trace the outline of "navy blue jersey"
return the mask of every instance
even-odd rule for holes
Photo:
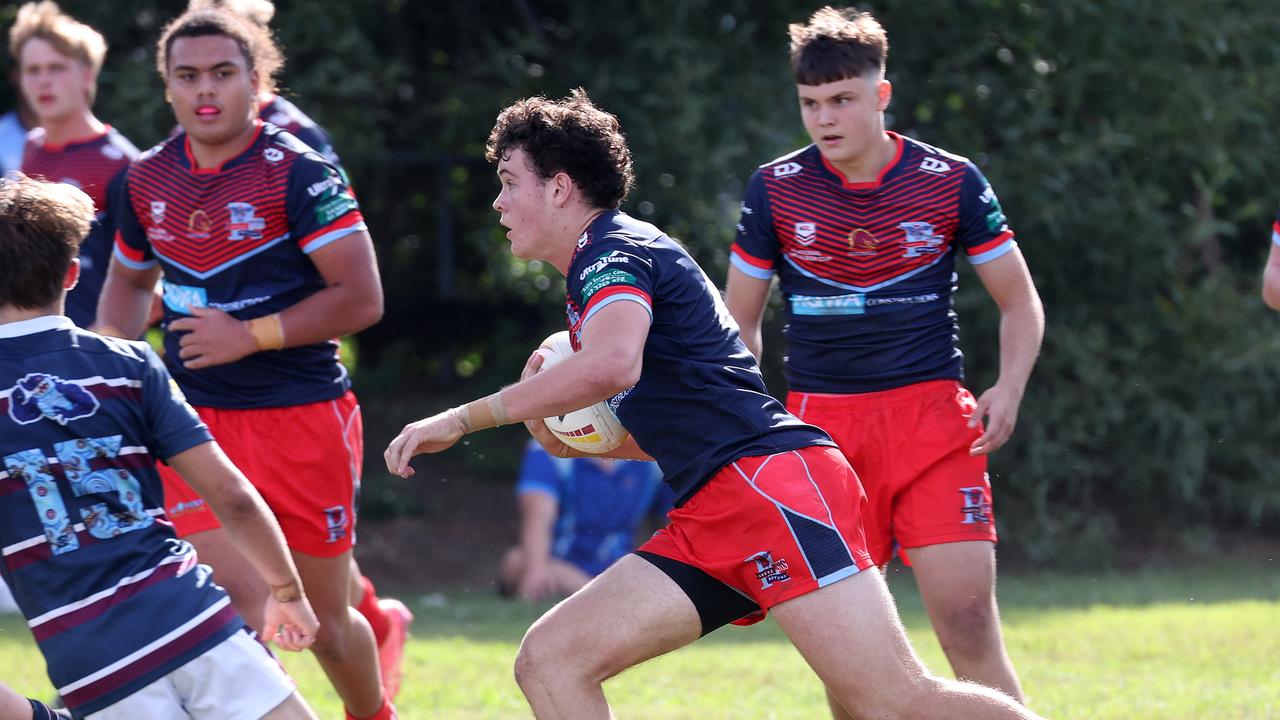
[[[649,312],[652,322],[644,349],[642,373],[637,384],[609,401],[622,423],[644,451],[657,460],[680,505],[716,472],[739,457],[763,455],[832,442],[824,432],[791,416],[779,402],[768,395],[756,361],[740,339],[737,328],[715,287],[685,249],[652,225],[611,210],[594,220],[580,239],[567,272],[567,311],[573,349],[580,349],[582,327],[602,308],[618,300],[640,303]]]
[[[110,261],[112,240],[115,229],[111,213],[111,202],[126,167],[138,154],[137,148],[109,125],[105,132],[90,139],[59,146],[46,144],[44,129],[33,130],[28,137],[20,170],[28,176],[53,182],[64,182],[82,189],[93,201],[97,213],[91,230],[80,246],[81,275],[77,286],[68,293],[66,299],[66,313],[80,327],[89,327],[95,318],[98,301]]]
[[[261,106],[259,114],[260,119],[292,134],[320,154],[331,163],[341,169],[341,162],[334,148],[331,137],[328,132],[291,102],[278,95],[273,94],[269,102]]]
[[[212,439],[178,391],[157,355],[144,343],[104,338],[76,328],[68,318],[49,316],[0,326],[0,546],[4,547],[2,571],[46,661],[51,682],[78,718],[118,701],[193,659],[243,627],[224,592],[215,585],[189,545],[176,539],[163,514],[163,490],[154,464]]]
[[[958,346],[958,323],[953,308],[956,251],[962,247],[972,264],[982,264],[1005,254],[1017,246],[995,194],[982,174],[970,161],[890,132],[898,145],[897,155],[873,183],[850,183],[811,146],[760,167],[748,184],[730,262],[752,278],[768,279],[777,273],[786,305],[788,352],[785,371],[792,391],[827,393],[856,393],[882,390],[934,379],[963,379],[963,358]]]
[[[142,270],[159,263],[164,273],[165,322],[189,315],[192,307],[205,306],[220,309],[243,321],[288,309],[326,286],[308,254],[367,228],[357,204],[338,170],[291,135],[271,125],[260,125],[258,134],[244,151],[218,168],[196,169],[185,134],[180,134],[151,149],[127,170],[119,206],[115,257],[126,266]],[[234,409],[291,406],[338,398],[350,388],[349,377],[337,357],[337,340],[253,354],[234,363],[194,371],[183,368],[178,359],[179,335],[166,331],[165,349],[172,374],[195,405]]]

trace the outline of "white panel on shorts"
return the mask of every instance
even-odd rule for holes
[[[181,667],[126,698],[100,711],[87,716],[87,720],[139,720],[143,718],[174,720],[258,720],[285,701],[296,690],[293,681],[264,647],[242,630]]]

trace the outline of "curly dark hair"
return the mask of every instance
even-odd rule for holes
[[[518,101],[500,113],[487,141],[486,158],[491,164],[507,158],[514,149],[522,149],[528,156],[534,171],[541,180],[548,180],[561,171],[568,175],[594,208],[617,209],[635,184],[631,155],[617,118],[593,104],[583,89],[577,88],[562,100],[550,100],[540,96]]]
[[[169,59],[174,42],[184,37],[225,36],[236,42],[244,56],[249,69],[258,73],[261,87],[268,92],[274,92],[276,75],[283,65],[284,57],[270,30],[264,25],[259,25],[251,18],[237,13],[225,6],[214,3],[198,5],[172,21],[164,28],[157,44],[157,69],[162,79],[168,81]]]
[[[802,85],[819,85],[865,75],[877,71],[884,74],[889,47],[886,31],[871,14],[850,8],[838,9],[826,6],[813,13],[807,24],[789,24],[791,65],[795,81]]]

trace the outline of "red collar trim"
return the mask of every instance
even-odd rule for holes
[[[900,161],[904,152],[905,143],[900,135],[891,131],[886,131],[887,135],[896,142],[896,149],[893,158],[880,171],[874,181],[857,183],[849,182],[844,174],[832,164],[820,153],[821,160],[825,167],[837,177],[845,189],[864,190],[875,189],[881,185],[885,177]]]
[[[263,129],[263,121],[254,119],[255,131],[248,143],[239,151],[222,163],[216,166],[208,168],[200,168],[191,150],[189,134],[184,134],[184,142],[183,146],[191,171],[197,174],[218,174],[225,165],[244,155],[246,151],[256,143]]]
[[[62,144],[58,145],[45,142],[41,144],[44,151],[58,153],[62,152],[67,148],[73,145],[85,144],[97,141],[107,136],[113,129],[111,125],[106,125],[104,131],[92,135],[85,138],[81,138],[70,140]]]

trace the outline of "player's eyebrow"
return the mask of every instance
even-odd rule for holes
[[[231,68],[237,67],[235,63],[229,60],[224,60],[206,68],[202,68],[191,65],[176,65],[173,71],[176,72],[185,70],[190,71],[199,72],[203,70],[212,71],[230,67]]]

